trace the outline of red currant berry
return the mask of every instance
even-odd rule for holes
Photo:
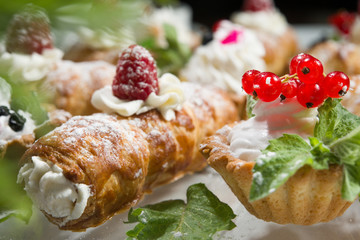
[[[337,98],[339,98],[345,95],[349,89],[350,85],[350,80],[346,74],[342,72],[338,71],[334,71],[334,72],[329,73],[324,79],[321,84],[324,89],[325,92],[328,97]]]
[[[300,80],[304,83],[313,84],[318,82],[322,80],[324,71],[322,63],[317,59],[311,56],[310,56],[303,58],[299,63],[297,67],[297,73]]]
[[[269,72],[262,72],[257,75],[254,80],[254,92],[253,94],[259,98],[261,100],[265,102],[269,102],[273,101],[277,98],[278,98],[281,92],[281,81],[279,77],[273,73]]]
[[[140,46],[136,45],[132,45],[125,49],[122,53],[119,59],[117,66],[116,73],[112,86],[113,94],[120,99],[129,100],[146,100],[151,93],[154,92],[158,95],[159,89],[158,84],[157,71],[155,61],[149,52],[144,48]]]
[[[246,11],[255,11],[253,12],[260,11],[265,11],[274,8],[273,0],[245,0],[243,4],[243,10]]]
[[[286,98],[292,98],[296,96],[297,92],[298,84],[295,79],[290,79],[287,81],[282,83],[281,86],[282,93],[281,95],[281,99],[284,100]]]
[[[324,90],[320,87],[320,85],[316,83],[314,84],[308,84],[302,83],[298,88],[297,95],[297,99],[300,104],[305,107],[309,108],[313,108],[318,106],[323,103],[326,97]]]
[[[312,56],[311,55],[303,53],[301,53],[297,55],[292,58],[289,65],[289,74],[292,75],[296,73],[297,69],[297,67],[300,61],[304,59],[306,57]]]
[[[356,13],[351,13],[347,11],[341,11],[333,15],[329,18],[329,22],[334,26],[340,31],[340,33],[346,34],[350,34],[349,33],[354,22],[356,18]]]
[[[242,77],[242,86],[245,92],[248,94],[252,95],[254,90],[253,88],[253,84],[255,77],[261,72],[257,70],[248,70]]]

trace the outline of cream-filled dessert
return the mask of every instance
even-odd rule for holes
[[[61,50],[55,48],[53,49],[46,49],[40,54],[35,52],[31,54],[13,53],[5,52],[0,56],[0,75],[8,75],[13,82],[20,83],[25,83],[34,82],[42,80],[52,71],[56,68],[56,64],[62,59],[63,53]]]
[[[284,133],[291,134],[297,134],[305,139],[308,137],[313,135],[313,130],[317,120],[317,110],[313,108],[308,109],[298,103],[295,97],[282,101],[264,102],[259,100],[254,107],[253,112],[255,116],[234,126],[228,136],[228,140],[230,145],[230,150],[234,157],[248,161],[255,161],[261,154],[261,150],[266,148],[269,144],[269,140],[281,137]]]
[[[285,17],[279,10],[273,8],[268,10],[260,11],[246,11],[236,12],[230,17],[233,22],[254,30],[264,32],[275,35],[280,36],[286,33],[287,29],[288,29],[289,25]]]
[[[358,144],[354,144],[360,131],[360,117],[351,113],[341,105],[341,98],[346,94],[350,86],[350,81],[347,75],[339,71],[331,72],[325,75],[321,61],[308,54],[299,54],[291,59],[289,66],[290,73],[280,77],[272,73],[249,70],[242,78],[244,90],[257,99],[255,104],[249,104],[253,116],[247,120],[224,127],[215,134],[204,141],[200,148],[210,166],[220,173],[233,192],[249,212],[258,218],[280,224],[312,225],[321,222],[327,222],[343,214],[359,195],[358,181],[349,177],[355,172],[359,171],[359,161],[353,161],[357,154]],[[310,71],[302,71],[307,67]],[[349,185],[357,187],[349,189]]]
[[[210,84],[221,88],[231,93],[243,94],[241,82],[239,76],[241,76],[248,70],[253,68],[262,70],[266,69],[264,58],[265,54],[264,46],[252,31],[241,26],[232,23],[228,21],[222,21],[214,34],[214,39],[207,44],[197,48],[187,64],[180,74],[181,78],[189,81],[204,84]]]
[[[34,139],[34,130],[36,127],[35,123],[30,113],[21,110],[15,111],[10,108],[11,94],[11,88],[4,79],[0,79],[0,133],[0,155],[2,155],[6,148],[8,144],[14,141],[20,141],[22,137],[29,135],[30,139]]]
[[[117,98],[113,93],[112,88],[110,85],[96,91],[93,95],[91,101],[94,107],[108,113],[116,113],[125,117],[143,113],[153,109],[156,109],[161,112],[162,116],[169,121],[175,119],[175,111],[181,109],[184,101],[184,93],[179,79],[174,75],[167,73],[162,76],[159,80],[159,94],[151,93],[146,100],[134,100],[130,101]]]
[[[63,170],[58,166],[39,157],[33,156],[32,162],[24,164],[21,168],[18,175],[18,183],[25,182],[25,189],[28,195],[39,208],[39,209],[44,211],[53,217],[59,218],[63,218],[60,225],[65,225],[68,221],[79,218],[82,215],[87,204],[88,199],[91,194],[91,190],[89,186],[84,184],[77,184],[70,181],[63,175]]]

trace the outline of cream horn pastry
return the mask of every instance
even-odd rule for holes
[[[49,20],[45,13],[40,9],[33,6],[29,6],[14,16],[8,27],[6,38],[6,51],[0,54],[0,74],[14,84],[29,86],[29,90],[33,90],[38,92],[50,108],[49,110],[56,108],[65,110],[74,115],[85,114],[90,114],[96,111],[92,106],[90,102],[93,91],[111,83],[115,73],[115,66],[104,61],[100,61],[77,63],[70,61],[62,60],[63,53],[61,50],[54,47],[49,25]]]
[[[224,125],[238,119],[237,110],[230,98],[222,91],[216,88],[202,86],[192,83],[183,83],[172,74],[164,74],[157,82],[155,61],[143,47],[131,46],[121,55],[118,67],[118,74],[115,78],[113,85],[99,90],[93,95],[93,103],[98,107],[103,106],[106,112],[85,116],[75,116],[67,122],[41,138],[22,157],[22,166],[17,181],[25,183],[25,190],[49,220],[65,230],[80,231],[100,225],[117,213],[127,210],[139,202],[145,193],[149,193],[154,187],[174,181],[186,174],[201,170],[207,165],[198,149],[200,142]],[[123,92],[126,96],[122,98],[116,97]],[[130,77],[132,81],[120,83]],[[136,82],[141,84],[129,87]],[[137,73],[132,72],[135,67]],[[132,99],[136,95],[138,99]],[[137,82],[140,78],[142,82]]]

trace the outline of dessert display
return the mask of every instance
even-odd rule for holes
[[[0,158],[11,158],[16,159],[20,157],[22,153],[24,153],[26,149],[30,147],[38,136],[45,133],[49,130],[58,126],[67,121],[71,116],[69,113],[61,110],[53,110],[52,112],[46,113],[46,119],[41,122],[33,117],[32,113],[26,111],[21,109],[15,109],[10,105],[12,98],[11,99],[12,88],[4,79],[0,78]]]
[[[339,99],[346,94],[350,86],[350,80],[344,72],[335,71],[325,75],[321,62],[309,54],[298,54],[291,60],[289,74],[279,77],[273,73],[250,70],[242,77],[244,90],[257,99],[252,110],[252,117],[247,120],[225,126],[203,142],[201,149],[208,162],[223,178],[240,201],[251,214],[263,220],[283,224],[311,225],[322,222],[327,222],[341,215],[354,201],[359,194],[358,168],[356,139],[359,133],[360,118],[346,110],[341,104]]]
[[[264,58],[266,65],[266,71],[272,72],[276,74],[281,75],[286,72],[286,68],[291,57],[298,53],[298,48],[297,37],[293,28],[288,23],[284,15],[277,9],[272,0],[247,0],[244,1],[242,10],[238,12],[234,12],[230,18],[232,22],[253,30],[254,30],[257,36],[261,41],[265,48],[265,54]]]
[[[358,74],[360,73],[360,66],[359,62],[360,54],[360,18],[359,14],[346,11],[339,11],[330,17],[329,21],[336,31],[334,37],[321,41],[310,48],[307,52],[321,60],[323,63],[326,71],[332,71],[337,70],[342,71],[349,75]]]
[[[116,75],[112,84],[94,93],[92,103],[105,113],[97,113],[87,116],[76,116],[36,141],[32,147],[26,151],[22,159],[22,165],[18,177],[19,184],[24,182],[26,192],[49,220],[65,230],[80,231],[100,225],[117,213],[127,210],[140,201],[145,193],[149,193],[156,187],[176,180],[187,174],[201,170],[206,166],[206,161],[198,150],[201,141],[224,125],[238,120],[237,109],[226,93],[216,88],[206,87],[191,83],[181,83],[179,79],[171,74],[163,74],[158,80],[155,61],[147,50],[137,45],[132,45],[123,51],[119,59]]]
[[[164,6],[157,7],[147,1],[138,0],[133,2],[125,3],[118,1],[108,2],[103,6],[107,8],[112,12],[116,8],[118,12],[113,22],[106,27],[94,27],[89,23],[78,27],[78,34],[79,40],[65,52],[64,59],[66,59],[78,62],[87,61],[102,60],[116,65],[120,53],[128,46],[136,43],[143,46],[151,51],[157,62],[158,69],[165,72],[177,73],[192,52],[201,42],[200,35],[195,32],[192,28],[192,13],[191,8],[183,4]],[[107,17],[111,20],[111,16]]]
[[[91,96],[94,91],[112,82],[112,79],[115,74],[115,66],[103,61],[86,62],[78,63],[62,60],[63,52],[59,49],[55,48],[50,31],[49,20],[43,10],[32,5],[29,5],[21,12],[15,15],[9,25],[5,43],[6,49],[0,56],[0,75],[9,80],[10,84],[15,86],[26,85],[32,90],[39,92],[43,100],[47,104],[49,112],[55,109],[62,109],[69,112],[74,115],[90,114],[96,111],[92,106],[90,102]]]

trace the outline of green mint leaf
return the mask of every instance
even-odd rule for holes
[[[264,150],[262,155],[257,159],[253,171],[253,180],[250,192],[250,201],[252,201],[260,199],[275,191],[280,186],[286,182],[296,171],[306,164],[312,164],[311,146],[303,139],[300,136],[291,134],[284,134],[283,136],[277,139],[270,140],[269,146]]]
[[[312,147],[311,152],[313,159],[312,167],[318,170],[327,169],[329,168],[329,164],[338,164],[339,162],[337,157],[332,153],[328,147],[321,142],[321,141],[314,137],[309,137],[310,143]]]
[[[342,194],[342,198],[349,201],[352,201],[359,195],[360,191],[360,168],[358,165],[354,165],[344,164],[343,167],[343,175],[344,173],[343,180],[342,188],[341,190]]]
[[[334,141],[344,136],[354,129],[360,125],[360,117],[355,115],[351,113],[340,104],[341,99],[334,99],[328,98],[324,103],[318,110],[319,114],[319,121],[316,125],[314,131],[314,136],[324,142],[324,144],[329,145]]]
[[[341,159],[341,163],[344,163],[353,165],[357,164],[358,166],[360,163],[360,126],[359,126],[351,132],[350,133],[334,142],[330,145],[330,150],[331,148],[332,152]]]
[[[235,225],[231,220],[235,218],[235,214],[227,204],[220,202],[218,198],[206,188],[204,184],[200,183],[189,187],[187,191],[187,203],[181,200],[172,200],[163,202],[153,205],[149,205],[144,207],[129,211],[128,223],[132,223],[139,222],[134,229],[127,232],[129,239],[187,239],[211,239],[214,234],[218,231],[234,229]]]

